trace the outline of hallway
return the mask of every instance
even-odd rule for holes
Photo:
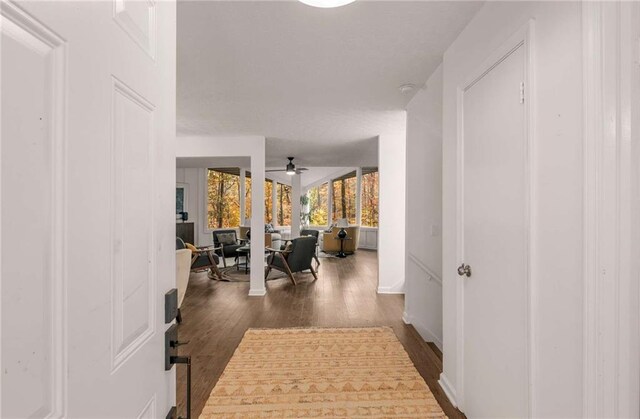
[[[313,282],[310,274],[300,275],[298,285],[294,287],[285,277],[267,282],[268,294],[263,298],[247,297],[249,282],[234,283],[210,281],[205,273],[192,274],[182,308],[183,322],[179,327],[180,339],[190,343],[182,347],[182,353],[191,355],[193,364],[192,412],[194,418],[199,415],[210,393],[247,329],[252,328],[385,326],[391,326],[420,373],[447,415],[451,418],[463,417],[449,402],[437,383],[442,369],[441,355],[437,349],[424,343],[412,326],[406,325],[401,321],[404,303],[403,295],[376,295],[377,277],[377,252],[361,250],[346,259],[322,258],[318,281]],[[184,369],[178,368],[178,412],[184,412],[185,394],[185,378]]]

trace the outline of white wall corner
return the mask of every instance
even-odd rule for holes
[[[453,407],[457,408],[458,406],[456,398],[456,392],[454,388],[446,376],[444,372],[440,374],[440,378],[438,381],[438,383],[453,406]]]

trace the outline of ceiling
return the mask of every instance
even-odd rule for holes
[[[267,167],[278,167],[286,163],[286,156],[294,156],[300,166],[374,166],[377,162],[377,136],[397,126],[398,117],[414,94],[402,94],[397,87],[407,82],[421,87],[441,62],[443,53],[481,6],[481,2],[450,2],[359,1],[344,7],[333,9],[312,8],[296,1],[178,1],[178,101],[177,124],[178,135],[262,135],[267,137]]]

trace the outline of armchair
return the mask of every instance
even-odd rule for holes
[[[318,244],[319,237],[319,233],[321,233],[317,230],[307,229],[302,229],[300,233],[301,236],[311,236],[315,238],[315,247],[314,258],[316,262],[318,267],[320,266],[320,261],[318,257],[318,253],[319,243]]]
[[[216,252],[221,249],[210,246],[196,247],[190,244],[186,244],[180,238],[176,238],[176,249],[190,249],[192,254],[190,268],[190,272],[198,272],[206,270],[209,270],[209,277],[212,279],[218,279],[222,280],[226,279],[218,268],[219,258]]]
[[[296,281],[292,273],[300,272],[306,270],[310,270],[315,279],[318,279],[317,274],[312,265],[312,260],[315,256],[316,240],[314,237],[307,236],[297,238],[292,240],[290,245],[283,250],[269,248],[267,249],[270,253],[267,259],[268,265],[265,274],[265,281],[273,268],[286,273],[294,285],[296,285]]]
[[[214,247],[216,250],[216,254],[222,257],[224,267],[226,267],[226,258],[231,257],[236,258],[237,254],[236,249],[242,246],[237,237],[236,229],[228,229],[226,230],[216,230],[212,232]]]

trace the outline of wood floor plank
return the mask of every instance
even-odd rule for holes
[[[295,274],[299,284],[295,286],[285,277],[267,282],[267,295],[263,297],[248,297],[249,284],[212,281],[204,274],[192,274],[181,310],[183,322],[179,327],[180,341],[190,340],[190,344],[180,347],[180,353],[192,355],[192,417],[198,417],[213,388],[248,328],[321,327],[391,326],[413,362],[447,415],[451,418],[464,418],[463,414],[452,406],[437,383],[442,367],[442,359],[436,348],[423,342],[413,327],[404,324],[402,320],[404,300],[402,295],[377,295],[377,252],[360,250],[355,254],[345,259],[333,258],[322,258],[316,282],[311,274]],[[184,412],[186,378],[184,368],[178,368],[177,379],[177,399],[179,412]]]

